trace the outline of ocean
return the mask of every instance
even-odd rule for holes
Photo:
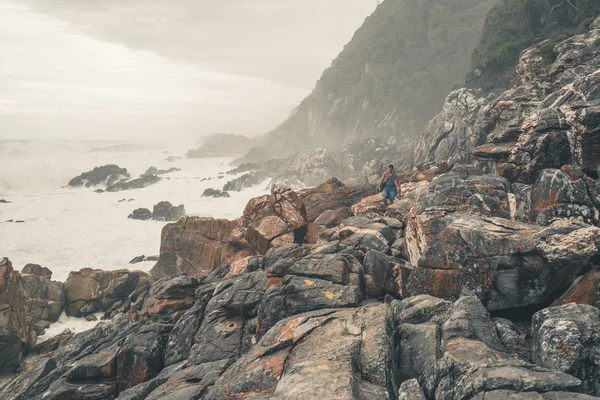
[[[181,144],[170,146],[160,144],[68,141],[0,141],[0,158],[2,165],[0,180],[0,198],[11,202],[0,206],[0,257],[9,257],[15,269],[20,270],[26,263],[37,263],[53,271],[52,279],[65,282],[69,272],[88,267],[109,270],[124,268],[149,271],[155,263],[147,262],[131,265],[129,261],[139,255],[159,255],[161,229],[166,222],[132,220],[127,218],[134,209],[142,207],[152,210],[153,205],[161,201],[169,201],[174,205],[184,204],[187,215],[234,219],[240,216],[248,200],[267,192],[268,181],[240,192],[232,192],[230,198],[201,198],[202,193],[208,188],[222,189],[222,185],[236,176],[225,173],[232,168],[229,164],[231,159],[222,158],[202,159],[185,159],[184,154],[193,144]],[[145,188],[114,193],[94,193],[95,188],[71,188],[67,186],[70,179],[97,166],[116,164],[126,169],[135,178],[152,166],[162,169],[177,167],[182,171],[161,175],[162,181]],[[182,157],[168,162],[167,157]],[[20,220],[24,223],[7,222]]]

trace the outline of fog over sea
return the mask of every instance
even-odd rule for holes
[[[152,210],[153,205],[161,201],[168,201],[175,205],[184,204],[188,215],[233,219],[239,217],[249,199],[267,192],[268,181],[241,192],[231,192],[231,198],[201,198],[202,193],[208,188],[222,189],[223,185],[236,176],[225,174],[223,179],[218,179],[219,174],[231,170],[230,159],[186,159],[183,154],[195,144],[187,143],[169,147],[165,144],[101,142],[94,141],[0,141],[0,159],[3,163],[0,178],[0,198],[11,202],[0,206],[0,257],[8,257],[16,270],[21,270],[26,263],[36,263],[53,270],[53,280],[65,281],[70,271],[88,267],[109,270],[124,268],[149,271],[155,263],[147,262],[131,265],[129,261],[139,255],[159,255],[161,229],[166,222],[132,220],[127,218],[133,210],[142,207]],[[181,171],[163,175],[161,181],[145,188],[112,193],[94,193],[95,188],[67,188],[69,180],[82,173],[106,164],[115,164],[127,169],[134,179],[152,166],[162,170],[177,166]],[[183,157],[174,161],[167,161],[168,156]]]

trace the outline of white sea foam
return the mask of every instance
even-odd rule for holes
[[[65,312],[63,312],[57,322],[53,323],[45,332],[44,334],[38,337],[38,344],[60,334],[66,330],[71,330],[74,334],[77,333],[94,328],[100,321],[102,313],[93,314],[97,317],[97,321],[88,321],[87,319],[83,318],[68,317]]]
[[[175,205],[184,204],[189,215],[223,218],[236,218],[240,216],[248,200],[266,192],[268,181],[239,193],[231,192],[231,198],[201,198],[203,191],[209,187],[221,189],[225,182],[235,176],[227,175],[222,179],[217,179],[219,173],[230,170],[229,159],[182,159],[171,162],[164,161],[169,156],[181,156],[186,148],[151,151],[146,148],[136,152],[88,152],[90,148],[108,145],[91,142],[10,142],[0,142],[0,158],[3,164],[0,182],[0,198],[12,202],[8,204],[0,204],[0,256],[9,258],[16,269],[20,269],[27,263],[37,263],[52,269],[54,280],[65,281],[69,272],[87,267],[109,270],[125,268],[130,269],[149,270],[154,263],[127,264],[131,259],[139,255],[158,255],[163,222],[130,220],[126,217],[135,209],[141,207],[152,209],[153,205],[165,199]],[[94,188],[77,189],[64,187],[71,178],[94,167],[112,163],[127,168],[133,177],[138,176],[151,166],[161,169],[176,167],[182,171],[164,175],[162,181],[147,188],[113,193],[94,193]],[[26,221],[22,223],[2,222],[10,219]],[[213,178],[202,182],[201,178]]]

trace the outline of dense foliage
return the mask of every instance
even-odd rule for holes
[[[522,50],[537,42],[548,39],[555,44],[562,39],[585,29],[587,24],[600,14],[600,0],[502,0],[502,2],[492,9],[486,17],[485,26],[481,42],[473,54],[473,71],[469,75],[468,82],[486,89],[492,89],[505,86],[511,83],[515,65]]]

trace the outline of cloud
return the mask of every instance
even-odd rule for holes
[[[300,2],[265,0],[222,0],[218,2],[183,0],[128,0],[97,0],[93,1],[59,0],[0,0],[0,14],[4,17],[0,29],[0,53],[4,59],[0,66],[0,138],[56,138],[147,139],[186,136],[223,131],[248,134],[264,133],[280,123],[310,90],[317,78],[375,4],[368,6],[361,0],[307,0]]]

